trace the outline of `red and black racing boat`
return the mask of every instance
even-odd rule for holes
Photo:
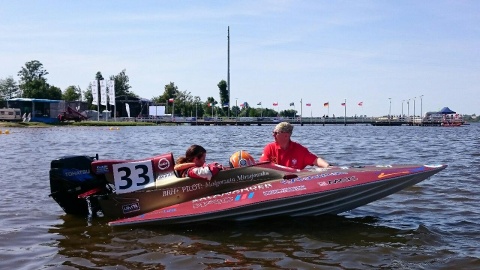
[[[358,166],[337,166],[324,169],[300,170],[293,169],[271,163],[259,163],[252,166],[228,169],[221,171],[209,181],[189,178],[178,178],[173,171],[174,161],[171,153],[140,160],[98,160],[98,157],[78,156],[68,156],[52,161],[50,173],[51,197],[63,208],[66,213],[87,216],[104,215],[110,220],[109,225],[114,226],[142,224],[172,224],[224,219],[241,221],[274,216],[313,216],[327,214],[336,214],[356,208],[397,192],[420,182],[446,168],[446,165],[380,165]]]

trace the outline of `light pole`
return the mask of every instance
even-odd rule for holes
[[[422,120],[423,118],[423,98],[422,100],[423,96],[423,95],[420,96],[421,102],[421,113],[420,116]]]
[[[235,116],[236,120],[239,120],[237,119],[238,117],[238,98],[235,98],[236,100]]]
[[[391,122],[391,98],[387,98],[389,99],[389,113],[388,117],[389,121],[389,125]]]
[[[402,110],[401,117],[403,118],[404,113],[403,112],[403,104],[405,100],[402,100]]]
[[[408,119],[410,117],[409,110],[410,99],[408,99],[407,102],[407,113]]]
[[[413,125],[415,125],[415,114],[416,116],[415,110],[416,104],[415,106],[416,97],[413,98],[414,103],[414,107],[413,110],[414,108],[413,117]]]

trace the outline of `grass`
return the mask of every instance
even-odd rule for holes
[[[113,122],[91,121],[83,121],[81,122],[63,122],[50,124],[46,123],[38,122],[0,122],[0,127],[10,127],[34,128],[48,127],[57,126],[154,126],[157,124],[145,122]]]

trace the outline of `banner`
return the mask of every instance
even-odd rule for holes
[[[107,106],[107,93],[106,84],[105,80],[100,80],[100,85],[101,101],[100,99],[101,105]]]
[[[113,80],[109,80],[108,83],[108,87],[109,103],[110,105],[114,105],[115,107],[115,81]]]
[[[125,103],[127,115],[129,119],[130,117],[130,107],[128,103]]]
[[[98,105],[98,84],[97,80],[93,80],[95,81],[91,81],[91,90],[93,99],[92,102],[93,105]]]

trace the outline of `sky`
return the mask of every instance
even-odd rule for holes
[[[85,91],[99,70],[106,79],[125,70],[132,91],[140,97],[150,99],[163,94],[165,86],[172,82],[182,91],[187,91],[205,101],[209,96],[219,100],[218,83],[222,80],[228,81],[228,48],[230,48],[230,105],[248,102],[251,107],[260,107],[278,110],[295,109],[304,116],[343,115],[345,111],[341,103],[346,102],[346,116],[362,115],[375,116],[425,113],[447,107],[462,114],[480,114],[480,1],[444,0],[361,1],[300,0],[190,1],[126,1],[120,0],[110,1],[19,0],[2,2],[0,12],[0,80],[9,77],[19,80],[17,74],[28,61],[39,60],[48,73],[47,82],[64,90],[72,84]],[[230,35],[230,46],[228,46],[228,27]]]

